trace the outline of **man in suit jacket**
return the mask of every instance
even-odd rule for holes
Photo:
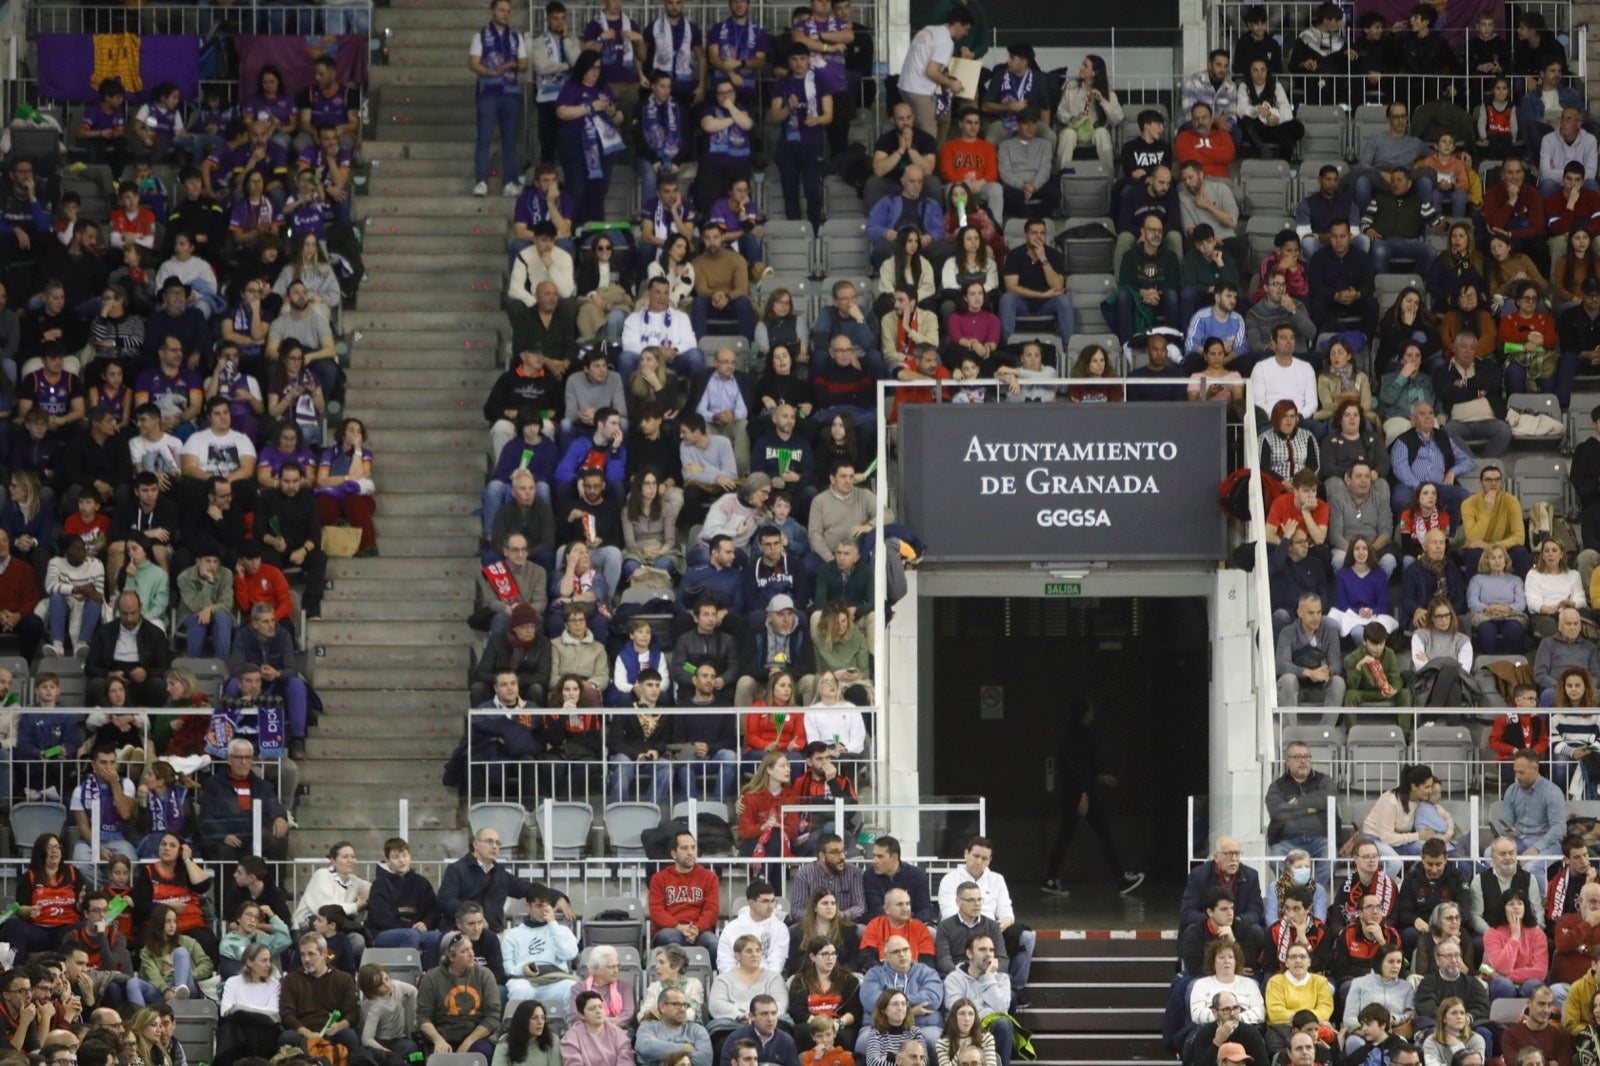
[[[117,601],[118,617],[99,626],[91,637],[85,671],[88,680],[87,703],[100,706],[112,679],[122,679],[126,685],[130,705],[156,708],[166,702],[164,687],[166,669],[170,666],[170,649],[166,633],[143,617],[139,596],[132,591],[122,592]]]

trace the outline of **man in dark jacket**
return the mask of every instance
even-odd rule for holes
[[[253,803],[258,800],[262,803],[263,854],[266,859],[281,862],[287,858],[288,816],[277,796],[277,789],[254,772],[254,748],[249,740],[237,737],[229,744],[227,766],[214,772],[203,785],[198,805],[200,838],[204,843],[207,856],[218,861],[242,860],[255,855],[252,845]],[[292,912],[277,912],[279,917],[287,919]]]
[[[288,752],[292,759],[305,758],[304,741],[308,719],[309,689],[299,670],[293,638],[288,629],[279,626],[273,605],[259,602],[250,611],[250,624],[236,633],[228,661],[232,677],[224,690],[227,695],[249,699],[259,695],[264,690],[283,699],[287,718]]]
[[[473,835],[470,852],[445,868],[437,899],[441,914],[452,924],[460,903],[470,901],[480,904],[491,930],[498,934],[503,926],[505,904],[509,895],[526,896],[529,884],[510,869],[499,865],[498,857],[502,843],[498,829],[484,826]]]
[[[1179,925],[1183,928],[1206,919],[1203,902],[1209,889],[1218,887],[1227,889],[1234,896],[1236,920],[1265,929],[1265,912],[1259,877],[1253,869],[1242,864],[1242,846],[1236,838],[1224,836],[1217,839],[1212,859],[1190,872],[1180,904]]]
[[[713,664],[702,661],[693,671],[690,693],[687,698],[680,697],[679,706],[687,710],[708,712],[674,716],[672,723],[673,743],[693,746],[693,755],[677,764],[680,796],[689,797],[696,778],[700,778],[701,788],[694,791],[702,797],[721,801],[734,790],[738,759],[733,713],[716,710],[731,706],[731,691],[717,687],[720,679]]]
[[[1485,1045],[1491,1039],[1482,1028],[1489,1016],[1489,1000],[1486,986],[1479,976],[1465,969],[1460,943],[1446,941],[1435,948],[1435,971],[1423,977],[1417,986],[1414,999],[1418,1035],[1433,1029],[1440,1002],[1450,998],[1461,998],[1470,1018],[1479,1023],[1479,1031],[1485,1035]]]
[[[755,700],[763,698],[768,684],[778,673],[787,673],[796,683],[795,697],[801,704],[810,705],[814,695],[814,652],[807,626],[799,623],[795,602],[788,594],[779,593],[767,603],[762,623],[753,627],[744,674],[737,680],[735,701],[738,706],[751,706]]]
[[[530,604],[518,604],[512,611],[508,631],[490,637],[474,671],[470,694],[474,706],[490,700],[495,694],[497,674],[507,671],[515,672],[518,679],[521,697],[533,706],[544,707],[551,655],[549,642],[540,637],[537,611]]]
[[[143,618],[139,595],[127,590],[117,600],[118,618],[101,624],[91,636],[85,670],[88,681],[86,694],[89,705],[102,705],[111,679],[120,679],[125,683],[130,705],[155,708],[165,704],[164,675],[171,662],[170,646],[166,635],[158,626]]]
[[[1339,321],[1346,319],[1359,320],[1361,330],[1369,336],[1376,336],[1378,329],[1379,311],[1374,293],[1375,273],[1371,256],[1351,246],[1352,231],[1348,222],[1335,218],[1330,224],[1327,244],[1308,260],[1306,268],[1307,280],[1312,296],[1310,314],[1319,331],[1336,331]]]
[[[327,558],[321,548],[321,525],[314,497],[308,488],[305,473],[298,462],[288,461],[280,469],[279,488],[263,490],[258,501],[253,527],[256,539],[261,543],[263,560],[285,571],[298,567],[305,583],[302,606],[308,619],[319,617],[326,576]]]
[[[100,502],[102,512],[113,505],[118,487],[126,483],[130,475],[128,443],[117,435],[117,413],[110,408],[100,407],[89,413],[88,432],[75,434],[66,444],[62,462],[64,483],[67,487],[63,507],[68,512],[76,510],[78,496],[91,491]]]
[[[440,916],[435,890],[427,878],[411,869],[411,854],[407,840],[396,837],[386,841],[384,847],[387,862],[376,869],[368,900],[367,928],[374,934],[373,946],[382,948],[395,947],[418,949],[423,970],[431,969],[437,965],[441,933],[437,928]]]
[[[1280,539],[1269,552],[1269,590],[1273,614],[1274,634],[1291,623],[1295,617],[1302,594],[1312,591],[1321,597],[1325,611],[1332,607],[1332,580],[1325,554],[1321,552],[1313,553],[1310,549],[1309,535],[1303,530],[1296,530],[1294,534]]]
[[[1313,769],[1311,748],[1302,741],[1290,741],[1284,748],[1285,772],[1269,785],[1265,798],[1265,806],[1268,817],[1267,841],[1273,854],[1282,855],[1296,848],[1305,850],[1314,857],[1327,858],[1328,800],[1336,794],[1330,775]]]
[[[1435,907],[1443,903],[1463,904],[1468,894],[1468,887],[1456,865],[1447,861],[1447,848],[1442,838],[1434,837],[1425,841],[1422,846],[1420,863],[1408,867],[1399,891],[1393,923],[1399,930],[1402,944],[1408,951],[1413,950],[1422,932],[1426,930]]]

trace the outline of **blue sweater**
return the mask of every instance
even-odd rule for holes
[[[573,441],[555,470],[555,481],[560,484],[570,484],[576,481],[580,470],[591,451],[596,449],[591,436]],[[622,445],[608,450],[605,466],[607,484],[621,485],[626,483],[626,449]],[[506,459],[502,452],[501,463]]]
[[[538,481],[548,485],[556,471],[556,443],[542,436],[538,444],[531,446],[532,454],[526,466]],[[523,453],[531,447],[519,437],[507,443],[500,454],[491,479],[509,483],[512,474],[523,465]],[[608,462],[608,482],[610,473]]]
[[[1353,611],[1363,608],[1371,609],[1375,614],[1392,614],[1392,598],[1388,583],[1388,576],[1381,568],[1373,567],[1365,578],[1358,576],[1352,567],[1344,566],[1335,575],[1336,604],[1340,610]]]
[[[65,749],[62,757],[75,760],[77,749],[82,745],[83,737],[80,721],[77,716],[62,714],[24,714],[19,723],[15,754],[21,759],[34,760],[41,758],[44,751],[55,746],[60,746]]]

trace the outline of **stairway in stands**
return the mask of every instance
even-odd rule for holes
[[[1039,935],[1026,995],[1029,1005],[1020,1012],[1020,1022],[1032,1032],[1039,1063],[1069,1066],[1130,1066],[1135,1063],[1171,1062],[1175,1057],[1161,1046],[1161,1020],[1168,988],[1175,969],[1176,941],[1148,931],[1133,933],[1067,933],[1060,937]]]
[[[511,198],[470,196],[475,110],[466,57],[470,35],[486,20],[484,5],[398,1],[374,12],[375,33],[388,33],[389,63],[371,68],[368,135],[361,153],[369,168],[366,195],[356,200],[356,216],[365,219],[363,248],[367,270],[357,310],[346,315],[350,357],[347,413],[362,418],[369,428],[376,466],[380,558],[333,561],[321,619],[309,627],[310,666],[328,711],[309,739],[296,849],[301,856],[321,856],[334,840],[350,839],[363,859],[381,860],[381,842],[396,830],[398,796],[411,797],[409,835],[416,860],[455,858],[467,842],[455,795],[438,783],[443,765],[460,734],[466,689],[477,520],[470,514],[485,473],[486,430],[480,406],[492,383],[506,320],[500,309]]]

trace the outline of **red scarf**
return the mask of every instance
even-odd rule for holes
[[[1383,921],[1391,916],[1395,902],[1395,884],[1388,876],[1379,870],[1375,875],[1372,885],[1366,886],[1360,882],[1358,874],[1352,872],[1347,878],[1341,890],[1340,896],[1347,923],[1353,925],[1357,923],[1360,910],[1361,899],[1368,895],[1377,896],[1383,908]]]
[[[900,355],[908,357],[913,355],[916,341],[914,336],[908,329],[908,324],[906,319],[896,314],[897,324],[896,349]],[[914,328],[917,318],[917,312],[913,310],[910,320],[910,325]]]
[[[515,579],[511,574],[505,562],[501,561],[482,568],[482,572],[498,599],[504,603],[513,604],[521,602],[520,590]]]
[[[1270,931],[1280,969],[1286,968],[1287,951],[1293,944],[1293,927],[1285,919],[1281,919],[1273,925]],[[1314,956],[1326,932],[1326,926],[1312,915],[1307,921],[1306,938],[1308,950]]]

